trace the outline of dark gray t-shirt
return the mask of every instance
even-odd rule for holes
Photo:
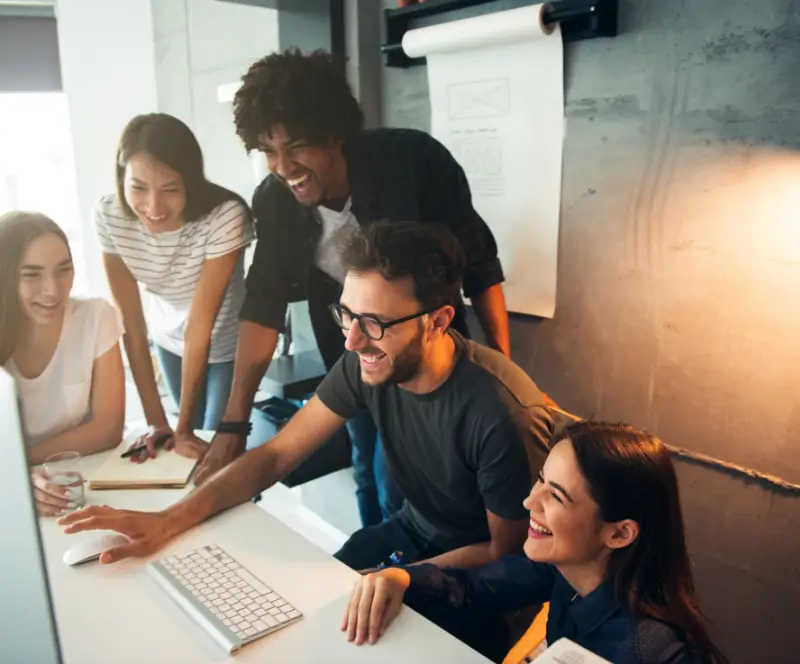
[[[317,393],[322,402],[335,413],[348,419],[364,408],[369,409],[378,427],[392,477],[406,498],[401,514],[404,524],[445,551],[490,539],[486,510],[509,520],[523,519],[527,514],[521,503],[532,487],[532,472],[538,473],[544,461],[553,429],[553,421],[543,402],[542,394],[524,371],[500,353],[468,340],[451,330],[458,354],[456,365],[447,381],[432,393],[418,395],[394,385],[368,386],[361,381],[358,355],[346,352],[322,382]]]

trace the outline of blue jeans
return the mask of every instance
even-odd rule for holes
[[[234,361],[229,362],[207,364],[205,377],[198,396],[194,419],[193,428],[203,430],[216,430],[224,415],[231,389],[233,379]],[[180,402],[182,371],[182,358],[175,354],[155,344],[156,351],[167,388],[175,404],[179,406]]]
[[[377,428],[369,411],[365,410],[348,421],[347,427],[352,443],[352,462],[356,487],[356,498],[363,527],[377,525],[399,510],[404,499],[391,477],[385,458],[382,445]]]

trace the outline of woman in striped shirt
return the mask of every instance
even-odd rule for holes
[[[188,456],[201,456],[208,445],[194,436],[193,429],[215,429],[221,421],[231,387],[238,330],[238,313],[244,297],[244,250],[254,237],[251,215],[245,202],[236,194],[205,179],[201,149],[191,130],[181,121],[164,113],[137,116],[125,126],[116,153],[115,192],[101,198],[95,207],[95,220],[111,291],[123,315],[125,347],[150,431],[136,443],[148,445],[137,461],[155,455],[154,441],[169,434],[166,446]],[[179,406],[177,426],[172,431],[160,399],[147,337],[152,338],[169,393]],[[139,287],[144,289],[144,304]]]

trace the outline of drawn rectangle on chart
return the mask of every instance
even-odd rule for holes
[[[490,79],[486,80],[448,85],[447,89],[449,120],[456,120],[506,117],[510,111],[510,84],[508,79]]]

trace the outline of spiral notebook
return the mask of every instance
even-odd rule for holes
[[[117,449],[113,450],[101,467],[88,478],[88,487],[93,490],[167,488],[183,488],[188,484],[198,460],[182,456],[173,451],[159,450],[155,459],[150,459],[142,463],[133,463],[127,458],[121,458],[121,454],[127,450],[138,434],[130,434]],[[209,443],[214,435],[214,431],[195,431],[195,435]]]

